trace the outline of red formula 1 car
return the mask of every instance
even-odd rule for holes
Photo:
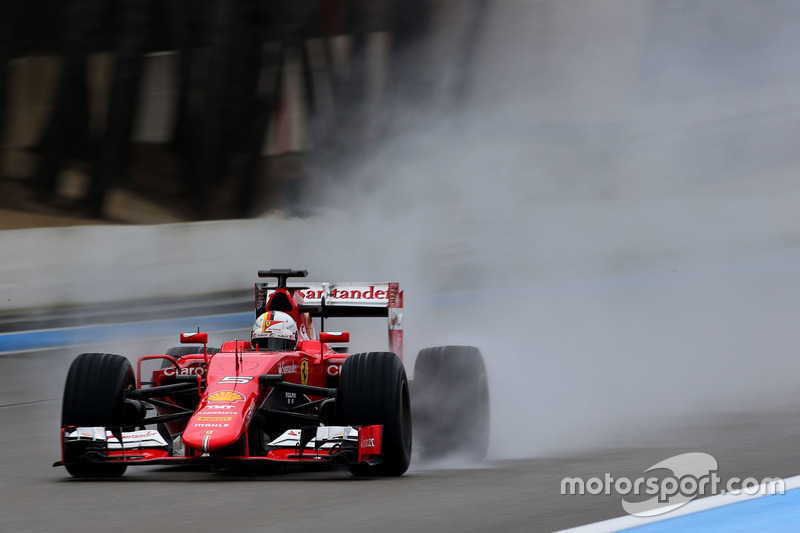
[[[489,432],[488,387],[483,359],[476,348],[455,345],[421,350],[415,366],[416,379],[410,385],[402,362],[402,294],[397,283],[312,284],[304,287],[287,287],[288,277],[306,277],[307,271],[275,269],[259,272],[259,277],[277,278],[276,286],[256,283],[256,318],[252,341],[226,341],[219,349],[207,347],[207,333],[181,333],[182,346],[171,348],[163,354],[140,357],[136,374],[127,358],[107,353],[83,353],[72,363],[66,381],[62,411],[62,458],[55,466],[63,465],[75,477],[114,477],[122,475],[129,465],[204,464],[219,468],[252,465],[309,468],[345,463],[356,476],[401,476],[409,466],[412,444],[412,401],[417,438],[423,455],[463,452],[478,458],[485,456]],[[349,342],[349,332],[323,332],[315,336],[313,317],[323,326],[327,317],[388,317],[390,351],[349,354],[330,345]],[[155,367],[143,381],[142,366]],[[291,344],[282,346],[281,331]]]

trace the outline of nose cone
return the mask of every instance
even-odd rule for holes
[[[233,405],[221,406],[207,405],[193,415],[187,424],[182,437],[184,445],[202,453],[212,453],[236,443],[246,429],[243,420],[243,414],[240,409]]]

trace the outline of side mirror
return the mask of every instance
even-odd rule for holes
[[[320,335],[320,341],[323,343],[345,343],[350,341],[350,337],[349,332],[321,332]]]
[[[207,344],[208,340],[208,334],[204,332],[203,333],[197,332],[190,333],[181,333],[179,339],[181,344]]]

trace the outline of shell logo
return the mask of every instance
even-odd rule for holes
[[[234,391],[219,391],[211,394],[206,398],[210,402],[230,402],[234,403],[240,401],[244,401],[245,397],[241,393]]]

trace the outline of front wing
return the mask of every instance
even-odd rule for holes
[[[382,425],[354,427],[326,426],[288,430],[267,445],[266,456],[185,455],[182,445],[175,446],[156,430],[142,430],[126,432],[103,427],[69,427],[62,429],[62,458],[52,466],[92,463],[110,463],[132,465],[187,465],[234,466],[238,464],[286,465],[355,464],[377,465],[381,463],[382,436]]]

